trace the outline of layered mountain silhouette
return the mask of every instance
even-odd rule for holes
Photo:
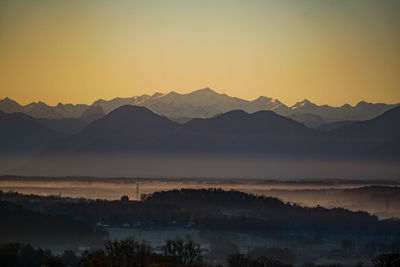
[[[353,106],[346,104],[340,107],[333,107],[326,105],[322,105],[320,106],[310,102],[310,101],[306,99],[302,101],[297,103],[291,108],[291,112],[289,114],[295,115],[296,114],[312,114],[317,115],[327,122],[333,122],[337,121],[350,120],[354,121],[371,119],[394,107],[398,106],[398,104],[392,105],[385,104],[381,103],[374,104],[363,101],[359,102],[357,105]]]
[[[385,142],[391,141],[395,140],[400,137],[400,106],[394,108],[387,111],[373,119],[354,123],[347,125],[333,131],[335,135],[345,136],[362,139],[379,140]]]
[[[398,162],[400,159],[400,152],[399,154],[400,148],[400,138],[397,139],[391,142],[385,143],[382,145],[372,149],[369,153],[368,153],[370,157],[384,159],[396,159]]]
[[[111,112],[105,116],[100,106],[93,106],[86,110],[80,119],[36,119],[21,113],[8,114],[1,112],[1,119],[3,147],[10,149],[19,147],[23,149],[40,148],[59,137],[66,136],[66,140],[58,140],[56,147],[48,149],[55,151],[64,147],[71,151],[92,152],[111,149],[115,152],[122,151],[148,150],[205,151],[242,151],[266,153],[293,153],[309,154],[313,152],[330,153],[343,151],[343,153],[358,152],[364,152],[394,141],[400,137],[400,127],[398,122],[400,117],[400,107],[393,108],[371,120],[348,123],[344,122],[342,127],[335,127],[326,133],[310,129],[300,123],[271,111],[259,111],[251,114],[241,110],[234,110],[206,119],[193,119],[186,123],[180,124],[157,114],[144,107],[125,105]],[[213,96],[213,92],[206,90],[207,96]],[[96,120],[87,126],[87,121]]]
[[[351,124],[330,132],[323,132],[308,128],[300,123],[270,111],[260,111],[250,114],[240,110],[230,111],[214,117],[205,119],[194,119],[184,124],[180,124],[158,115],[144,107],[125,105],[111,112],[104,117],[91,123],[82,132],[57,141],[47,148],[44,153],[60,155],[64,154],[123,153],[152,152],[156,151],[166,153],[186,152],[195,153],[203,152],[212,153],[243,153],[273,155],[334,156],[352,156],[364,153],[400,137],[400,129],[398,123],[400,116],[400,107],[394,108],[371,120]]]
[[[45,103],[41,102],[33,102],[27,105],[23,106],[12,100],[8,98],[4,98],[6,99],[0,100],[0,110],[6,113],[11,113],[20,112],[36,118],[54,119],[71,118],[77,118],[82,115],[82,113],[90,107],[88,105],[80,104],[75,105],[71,104],[64,104],[66,105],[60,103],[56,106],[50,106]]]
[[[343,127],[354,123],[359,122],[360,121],[345,120],[343,121],[337,121],[329,123],[322,124],[315,127],[317,130],[324,131],[332,131]]]
[[[51,119],[35,118],[37,121],[46,127],[63,135],[63,136],[68,135],[75,134],[81,132],[88,124],[88,122],[80,119],[73,118]]]
[[[125,175],[133,172],[139,175],[149,175],[164,176],[182,169],[188,171],[183,175],[193,175],[193,172],[216,175],[271,175],[275,173],[290,173],[287,175],[316,175],[341,173],[354,163],[358,171],[350,173],[359,175],[360,171],[375,176],[377,172],[390,170],[390,176],[397,172],[395,168],[376,167],[369,161],[378,162],[382,160],[397,161],[399,153],[397,149],[400,136],[398,122],[400,118],[400,107],[394,108],[371,120],[349,124],[341,128],[330,131],[319,131],[307,127],[303,124],[270,111],[259,111],[250,114],[242,110],[234,110],[209,118],[197,118],[181,124],[159,115],[144,107],[125,105],[114,110],[105,116],[90,123],[82,130],[74,134],[58,133],[54,127],[50,130],[50,124],[45,125],[42,119],[36,119],[20,113],[1,115],[8,117],[23,118],[33,125],[27,123],[17,129],[19,136],[12,133],[1,138],[13,140],[20,139],[24,142],[14,141],[9,144],[9,148],[20,148],[15,144],[24,143],[29,133],[23,129],[37,128],[43,142],[32,146],[41,152],[28,164],[15,173],[31,173],[55,175],[60,172],[68,174],[92,174],[94,170],[97,175],[103,175],[107,172],[111,175]],[[263,167],[265,158],[269,163],[268,167]],[[340,167],[335,167],[338,161],[342,162]],[[366,165],[359,160],[370,162]],[[291,167],[285,167],[288,161]],[[208,166],[203,170],[201,165]],[[269,169],[271,174],[265,173]]]
[[[321,133],[306,127],[300,123],[279,115],[271,111],[261,111],[250,114],[240,110],[230,111],[212,118],[204,119],[194,119],[184,124],[179,124],[156,114],[144,107],[125,105],[111,112],[103,118],[93,122],[84,130],[80,133],[60,140],[46,149],[45,153],[58,155],[65,153],[69,154],[118,153],[133,153],[146,151],[171,152],[187,152],[196,153],[201,152],[238,153],[242,152],[251,153],[296,153],[305,148],[311,139],[321,140]]]
[[[278,114],[291,118],[304,124],[309,127],[316,127],[331,122],[349,120],[354,121],[371,119],[396,106],[397,105],[367,103],[362,101],[355,106],[351,106],[347,104],[340,107],[333,107],[326,105],[319,106],[306,99],[297,103],[290,108],[278,100],[263,96],[261,96],[254,100],[250,101],[217,93],[209,88],[205,88],[186,94],[180,94],[175,92],[171,92],[167,94],[157,93],[150,95],[145,95],[126,98],[115,98],[111,100],[98,100],[93,103],[90,109],[88,105],[59,104],[56,106],[49,106],[43,102],[33,103],[23,106],[8,98],[0,100],[0,110],[6,113],[22,112],[33,117],[50,119],[71,118],[81,118],[84,120],[89,121],[100,118],[102,114],[97,107],[100,107],[106,115],[116,109],[124,105],[129,105],[144,106],[159,115],[165,116],[172,120],[182,123],[186,122],[194,118],[210,118],[223,113],[234,110],[242,110],[248,113],[252,113],[263,110],[271,110]],[[94,117],[86,117],[89,110],[92,115],[96,113]]]
[[[97,105],[92,105],[86,110],[85,110],[79,118],[81,120],[86,122],[90,122],[101,118],[105,116],[106,115],[101,107]]]
[[[0,154],[2,155],[11,156],[21,154],[31,154],[37,152],[49,143],[62,136],[62,134],[45,126],[34,118],[22,113],[7,114],[3,112],[0,112],[0,148],[1,146]]]
[[[0,155],[1,171],[12,165],[17,166],[15,158],[32,158],[31,162],[14,173],[46,175],[57,175],[61,172],[70,175],[93,174],[94,169],[96,175],[150,175],[154,176],[175,175],[190,176],[200,173],[206,176],[244,176],[261,177],[285,174],[292,177],[329,174],[336,178],[349,169],[347,178],[361,175],[375,178],[385,172],[388,178],[398,174],[400,128],[400,107],[395,105],[365,103],[361,102],[355,106],[345,105],[341,107],[319,106],[305,100],[289,108],[278,100],[262,97],[249,101],[214,92],[209,87],[187,94],[176,93],[147,95],[129,98],[117,98],[109,101],[99,100],[92,105],[64,105],[50,106],[40,102],[22,106],[8,98],[0,101],[0,128],[1,150]]]
[[[372,157],[378,158],[382,156],[383,158],[396,157],[395,154],[400,155],[400,150],[396,149],[400,135],[400,106],[399,106],[385,112],[374,119],[352,123],[331,131],[330,133],[336,136],[349,140],[353,143],[359,143],[363,145],[362,151]],[[397,150],[397,153],[394,151]]]
[[[312,128],[316,128],[322,125],[326,125],[328,123],[318,115],[310,113],[296,113],[294,114],[288,116],[288,117],[294,120],[301,122],[308,127]]]

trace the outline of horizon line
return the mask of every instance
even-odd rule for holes
[[[32,104],[36,104],[43,103],[50,107],[56,107],[60,104],[65,105],[83,105],[92,106],[96,102],[101,100],[106,101],[110,101],[119,98],[123,99],[140,97],[145,96],[153,96],[157,94],[161,94],[160,98],[161,97],[171,94],[185,95],[189,95],[199,91],[205,90],[209,90],[218,95],[225,95],[232,98],[236,98],[244,101],[251,102],[255,101],[258,99],[263,97],[278,101],[289,108],[293,107],[298,104],[307,101],[318,106],[327,106],[335,108],[339,108],[348,105],[352,107],[355,107],[361,103],[376,104],[380,104],[393,105],[400,104],[400,101],[388,103],[389,102],[371,102],[363,100],[359,100],[356,104],[352,105],[353,104],[346,103],[339,105],[319,104],[308,99],[307,97],[302,100],[298,101],[292,105],[288,105],[283,102],[277,98],[267,97],[269,96],[262,95],[250,100],[248,99],[230,95],[225,93],[220,93],[215,90],[208,87],[203,87],[205,88],[196,89],[187,93],[180,93],[172,89],[167,93],[163,93],[156,91],[151,94],[147,93],[130,96],[118,96],[111,98],[107,99],[103,98],[98,98],[90,103],[91,104],[85,103],[81,103],[61,102],[61,101],[56,104],[49,104],[41,100],[28,102],[27,104],[22,104],[17,100],[10,97],[6,96],[0,100],[1,101],[8,99],[15,102],[21,106],[26,106]]]

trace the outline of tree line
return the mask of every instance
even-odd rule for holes
[[[140,242],[133,239],[128,239],[124,240],[109,240],[105,242],[104,248],[91,251],[86,251],[79,255],[70,250],[64,252],[60,255],[54,255],[50,250],[32,247],[30,244],[10,243],[0,245],[0,266],[7,267],[218,267],[223,265],[213,265],[204,261],[202,255],[202,251],[199,245],[190,240],[186,241],[179,239],[171,240],[167,240],[161,251],[155,251],[149,244],[144,241]],[[255,258],[245,254],[235,253],[228,256],[225,263],[229,267],[289,267],[293,264],[285,264],[272,258],[265,256],[260,256]],[[390,267],[400,266],[400,251],[381,254],[375,257],[371,260],[375,267]],[[304,263],[303,267],[316,267],[315,263]],[[344,266],[339,263],[327,266],[335,267]],[[361,262],[355,266],[362,266]]]

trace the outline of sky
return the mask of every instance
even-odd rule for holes
[[[142,1],[114,0],[59,1],[1,0],[0,5],[0,98],[9,97],[23,104],[41,100],[52,105],[59,103],[90,103],[100,98],[107,99],[172,91],[185,93],[208,86],[218,92],[251,100],[261,95],[276,98],[289,105],[306,98],[315,103],[338,106],[345,103],[354,104],[360,101],[395,103],[400,102],[400,13],[400,1],[338,0],[322,1],[250,0],[246,1],[210,0],[146,0]]]

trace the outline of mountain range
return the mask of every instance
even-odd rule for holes
[[[356,122],[328,132],[309,128],[300,123],[270,111],[260,111],[250,114],[242,110],[234,110],[206,119],[197,118],[182,124],[177,123],[163,116],[159,116],[145,107],[124,105],[111,112],[102,118],[91,123],[79,133],[58,140],[48,147],[43,153],[61,155],[87,154],[130,153],[155,151],[170,153],[180,152],[201,153],[240,153],[277,155],[338,156],[342,157],[357,156],[367,153],[388,143],[396,141],[400,136],[400,107],[389,110],[371,120]]]
[[[34,118],[22,113],[7,114],[0,111],[0,123],[1,127],[0,136],[0,146],[1,148],[0,155],[12,156],[17,154],[28,154],[37,152],[54,140],[63,136],[62,134],[48,127]]]
[[[209,118],[197,118],[181,124],[159,115],[144,107],[128,105],[123,105],[103,117],[90,123],[86,126],[78,125],[72,134],[62,130],[69,127],[59,127],[64,123],[75,125],[76,121],[36,119],[21,113],[7,114],[1,112],[0,126],[8,130],[1,135],[2,145],[6,156],[21,151],[31,156],[32,160],[21,168],[10,172],[22,174],[80,175],[129,174],[167,176],[181,169],[188,169],[188,176],[201,173],[224,175],[238,175],[243,172],[247,175],[271,175],[289,172],[291,176],[302,175],[299,168],[308,175],[331,175],[342,172],[357,166],[357,176],[362,172],[373,175],[398,175],[400,128],[400,106],[389,110],[373,119],[345,125],[338,129],[324,131],[308,128],[303,124],[270,111],[258,111],[251,114],[241,110],[234,110]],[[272,160],[280,163],[267,163]],[[340,167],[336,166],[337,162],[341,162]],[[391,167],[387,167],[387,161]]]
[[[396,106],[398,104],[368,103],[362,101],[354,106],[346,104],[340,107],[333,107],[326,105],[317,105],[311,102],[306,99],[297,103],[293,106],[289,107],[278,100],[263,96],[251,101],[229,96],[225,94],[220,94],[208,88],[204,88],[187,94],[180,94],[173,91],[167,94],[157,93],[150,95],[145,95],[126,98],[115,98],[111,100],[97,100],[91,105],[79,104],[75,105],[69,104],[59,104],[55,106],[50,106],[42,102],[36,102],[23,106],[8,98],[0,100],[0,110],[6,113],[22,112],[33,117],[50,119],[73,118],[82,119],[89,122],[99,118],[124,105],[144,106],[159,115],[165,116],[174,121],[182,123],[186,122],[194,118],[210,118],[223,113],[234,110],[242,110],[248,113],[252,113],[264,110],[270,110],[276,113],[300,122],[309,127],[315,128],[328,123],[342,121],[357,121],[371,119]],[[91,115],[88,116],[89,109]]]
[[[0,110],[6,113],[12,113],[21,112],[36,118],[56,119],[69,118],[77,118],[81,116],[83,112],[89,108],[89,106],[84,104],[79,104],[75,105],[71,104],[59,104],[55,106],[50,106],[43,102],[33,102],[27,105],[22,106],[15,101],[11,99],[6,97],[0,101]]]

